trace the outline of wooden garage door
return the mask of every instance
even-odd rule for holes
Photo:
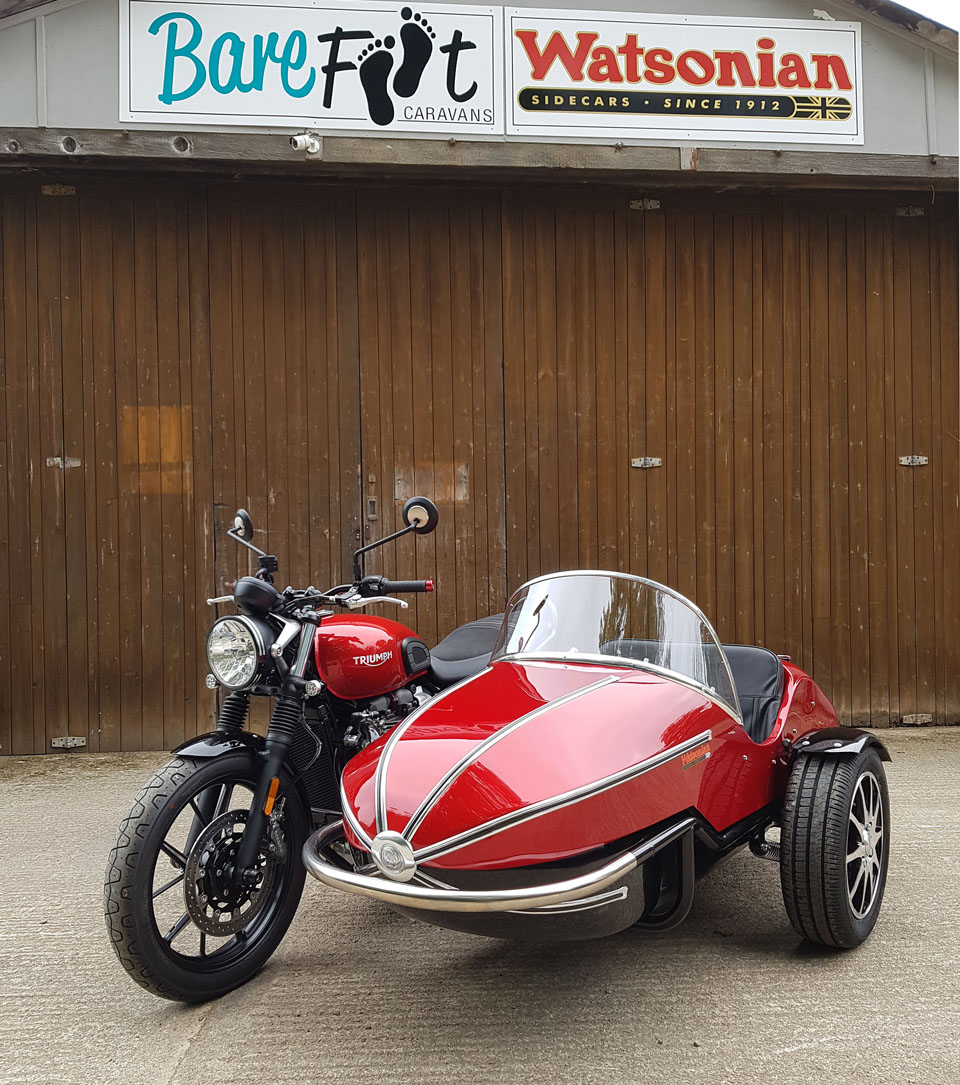
[[[248,568],[244,552],[222,534],[238,504],[247,506],[280,562],[283,581],[329,583],[339,577],[359,533],[356,235],[353,197],[336,192],[301,200],[241,188],[78,181],[76,191],[5,181],[0,199],[0,341],[3,379],[0,383],[0,555],[0,752],[49,752],[51,739],[66,734],[87,738],[88,750],[165,749],[209,726],[212,701],[202,684],[205,636],[213,613],[203,601]]]
[[[548,199],[540,192],[505,198],[503,248],[508,582],[560,568],[601,566],[649,576],[675,587],[700,603],[726,642],[761,643],[809,668],[848,721],[883,725],[918,712],[944,723],[960,720],[960,593],[956,215],[934,208],[910,217],[897,213],[895,196],[866,209],[863,198],[845,208],[832,197],[804,199],[735,201],[663,193],[659,209],[631,210],[628,197]],[[926,455],[925,466],[900,466],[901,455]],[[643,456],[660,461],[656,467],[630,467]]]

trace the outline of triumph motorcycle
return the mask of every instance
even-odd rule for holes
[[[454,631],[432,651],[410,628],[389,619],[356,613],[373,604],[409,605],[395,595],[434,591],[432,580],[395,581],[363,572],[366,553],[411,532],[422,536],[434,531],[440,515],[433,501],[415,496],[403,506],[403,529],[355,551],[353,582],[325,590],[274,587],[279,562],[253,544],[254,527],[248,512],[239,509],[228,535],[257,555],[257,573],[234,581],[231,594],[207,600],[210,605],[232,603],[238,612],[216,619],[207,637],[208,687],[223,694],[216,731],[185,742],[137,795],[110,854],[105,879],[105,917],[112,944],[122,965],[136,982],[158,996],[197,1002],[219,996],[253,977],[280,943],[296,912],[306,878],[300,852],[312,831],[342,818],[339,782],[347,761],[441,691],[485,668],[503,615],[478,620]],[[252,697],[271,697],[274,703],[266,738],[244,729]],[[344,863],[352,857],[344,844]]]

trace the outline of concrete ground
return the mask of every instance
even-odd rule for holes
[[[215,1003],[190,1008],[155,999],[127,979],[108,944],[101,912],[102,873],[117,824],[142,780],[164,755],[88,755],[0,760],[0,1083],[147,1083],[165,1085],[295,1082],[397,1083],[518,1082],[760,1082],[953,1083],[960,1079],[960,729],[885,733],[894,758],[889,771],[894,839],[886,898],[877,930],[859,951],[837,955],[802,946],[786,920],[776,866],[741,853],[701,882],[692,914],[681,928],[655,937],[631,932],[602,941],[547,948],[480,939],[417,924],[377,904],[331,891],[309,880],[296,921],[274,958],[254,982]]]

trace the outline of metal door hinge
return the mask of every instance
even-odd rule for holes
[[[924,726],[932,724],[933,720],[932,714],[928,713],[916,713],[912,714],[907,714],[902,717],[901,721],[903,726]]]
[[[51,739],[51,746],[55,748],[77,748],[86,746],[86,738],[78,736],[61,736]]]
[[[659,457],[639,457],[631,460],[631,466],[635,468],[652,468],[662,466],[662,459]]]
[[[69,468],[74,468],[82,466],[82,462],[79,458],[69,457],[58,457],[46,457],[46,464],[48,467]]]
[[[637,200],[631,200],[628,207],[632,210],[649,210],[660,209],[662,203],[657,199],[642,198]]]
[[[47,184],[41,186],[41,194],[47,196],[54,196],[58,197],[71,196],[75,195],[76,190],[75,186],[60,184]]]
[[[922,217],[925,213],[925,208],[918,206],[902,206],[896,208],[896,215],[899,217]]]
[[[899,464],[905,466],[922,466],[928,464],[928,457],[923,455],[906,455],[899,457]]]

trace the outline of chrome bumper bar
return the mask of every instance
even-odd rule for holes
[[[693,818],[685,818],[641,844],[620,854],[598,869],[574,878],[532,887],[482,891],[414,885],[356,873],[338,867],[325,857],[324,849],[344,833],[342,820],[324,827],[313,834],[304,845],[302,855],[306,870],[324,884],[350,893],[373,898],[394,906],[453,912],[490,912],[521,911],[577,901],[601,892],[613,885],[663,848],[679,839],[696,825]]]

